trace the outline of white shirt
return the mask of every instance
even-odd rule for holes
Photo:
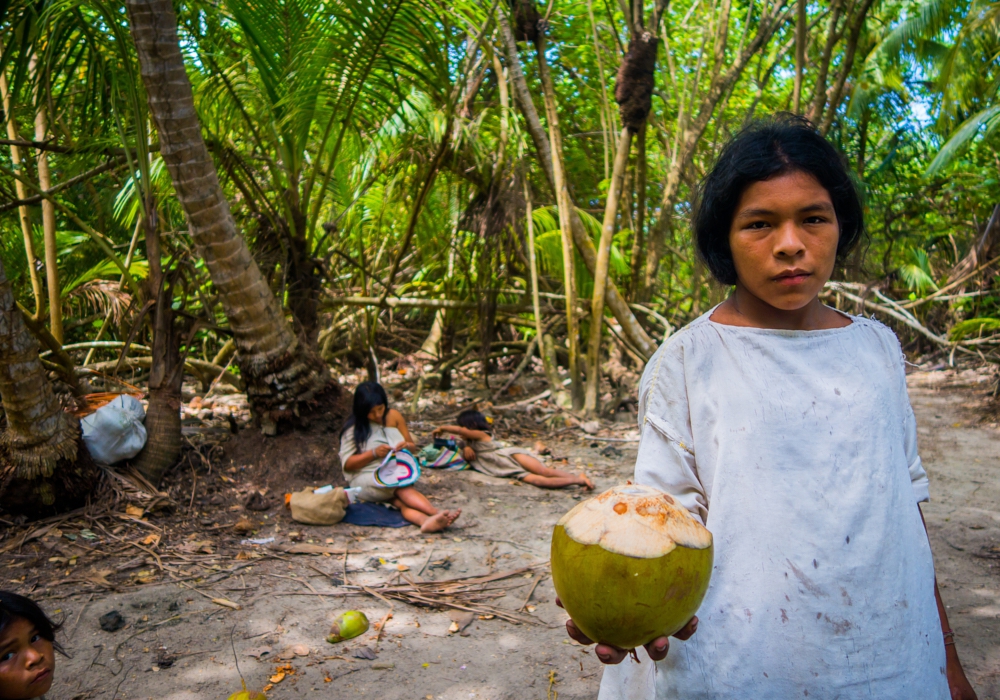
[[[634,480],[670,492],[714,533],[715,561],[710,586],[699,612],[699,630],[686,643],[673,638],[667,659],[654,665],[641,649],[639,665],[629,659],[604,671],[599,700],[706,699],[762,700],[791,698],[908,700],[949,698],[942,633],[935,602],[933,561],[917,503],[928,499],[928,481],[917,451],[915,419],[907,395],[902,352],[894,333],[876,321],[854,316],[849,327],[815,331],[789,331],[728,326],[709,321],[711,311],[668,339],[649,361],[640,383],[639,416],[641,435]]]

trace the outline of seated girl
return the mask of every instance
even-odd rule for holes
[[[405,420],[399,412],[389,408],[387,394],[380,384],[373,382],[362,382],[355,390],[352,414],[345,423],[341,436],[340,458],[345,477],[351,487],[360,487],[359,500],[371,502],[387,502],[399,509],[404,517],[427,533],[440,531],[451,525],[462,514],[460,509],[438,511],[425,496],[411,486],[395,488],[378,485],[373,477],[390,451],[405,449],[414,451],[416,446],[407,428]]]
[[[25,700],[42,697],[50,688],[53,681],[55,664],[54,651],[63,651],[54,639],[56,628],[39,606],[28,598],[8,591],[0,591],[0,700]]]
[[[502,478],[515,478],[529,484],[544,488],[560,488],[576,485],[583,486],[587,491],[594,488],[593,482],[585,475],[575,475],[565,471],[546,467],[535,454],[523,448],[509,446],[491,436],[491,427],[482,413],[472,409],[467,409],[459,414],[456,420],[459,425],[443,425],[432,431],[435,436],[445,433],[453,434],[461,438],[462,455],[472,468],[487,475]]]

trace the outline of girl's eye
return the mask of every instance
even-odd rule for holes
[[[806,218],[804,223],[809,224],[822,224],[827,222],[826,218],[822,216],[811,216]]]
[[[768,222],[764,221],[755,221],[748,224],[743,228],[753,230],[759,230],[765,228],[769,226]]]
[[[41,639],[41,635],[39,633],[35,633],[31,638],[30,643],[32,643],[33,644]]]
[[[10,660],[15,657],[15,652],[9,651],[0,656],[0,663],[2,663]]]

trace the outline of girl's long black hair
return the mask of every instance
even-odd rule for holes
[[[389,404],[388,397],[383,387],[377,382],[365,381],[356,387],[353,399],[352,413],[345,422],[341,432],[342,437],[352,426],[356,449],[360,452],[372,433],[368,415],[373,408],[380,405],[384,405],[383,426],[389,410]]]
[[[60,626],[53,623],[37,604],[28,598],[9,591],[0,590],[0,633],[17,620],[24,619],[31,623],[40,636],[53,644],[53,648],[61,654],[66,655],[61,645],[55,641],[55,633]]]

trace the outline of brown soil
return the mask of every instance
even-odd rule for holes
[[[235,467],[241,474],[241,479],[273,490],[296,491],[308,485],[345,485],[338,458],[340,429],[350,410],[352,395],[336,385],[317,401],[311,412],[300,420],[300,426],[293,430],[286,426],[277,436],[269,437],[251,427],[243,429],[236,438],[224,442],[221,463],[226,468]]]
[[[307,527],[292,522],[275,497],[301,476],[303,443],[312,450],[307,462],[318,466],[313,484],[330,483],[336,474],[335,438],[321,432],[307,438],[260,438],[243,431],[227,444],[215,446],[208,438],[163,485],[175,503],[173,509],[125,513],[125,500],[110,509],[71,514],[40,534],[38,526],[0,528],[0,559],[9,587],[33,597],[64,626],[59,636],[72,658],[59,658],[51,698],[101,700],[161,697],[180,700],[226,697],[241,687],[233,652],[249,687],[269,686],[268,699],[327,697],[455,700],[596,697],[602,667],[590,651],[568,640],[545,568],[552,524],[586,494],[577,489],[547,491],[470,472],[426,473],[418,486],[436,505],[464,509],[457,528],[427,537],[414,528]],[[923,455],[932,483],[932,502],[924,507],[940,582],[963,660],[980,698],[1000,700],[1000,506],[1000,445],[997,424],[980,421],[988,377],[975,372],[932,372],[909,377]],[[601,491],[631,476],[636,443],[634,425],[604,422],[596,438],[566,424],[559,410],[536,403],[535,410],[487,408],[505,438],[528,445],[541,438],[564,468],[587,471]],[[478,614],[463,631],[448,610],[380,598],[360,589],[417,580],[429,583],[522,570],[519,574],[495,581],[486,603],[530,619],[520,624]],[[434,425],[476,400],[480,393],[460,388],[446,395],[433,391],[419,400],[416,413],[399,403],[419,441],[425,441]],[[349,608],[363,610],[374,625],[364,636],[332,646],[324,641],[334,616]],[[102,630],[98,618],[114,609],[125,617],[125,627],[112,632]],[[267,484],[268,511],[247,511],[242,504]],[[538,393],[538,379],[528,378],[512,401]],[[292,554],[287,550],[297,544],[330,549],[324,554]],[[246,538],[272,538],[267,545],[240,544]]]

